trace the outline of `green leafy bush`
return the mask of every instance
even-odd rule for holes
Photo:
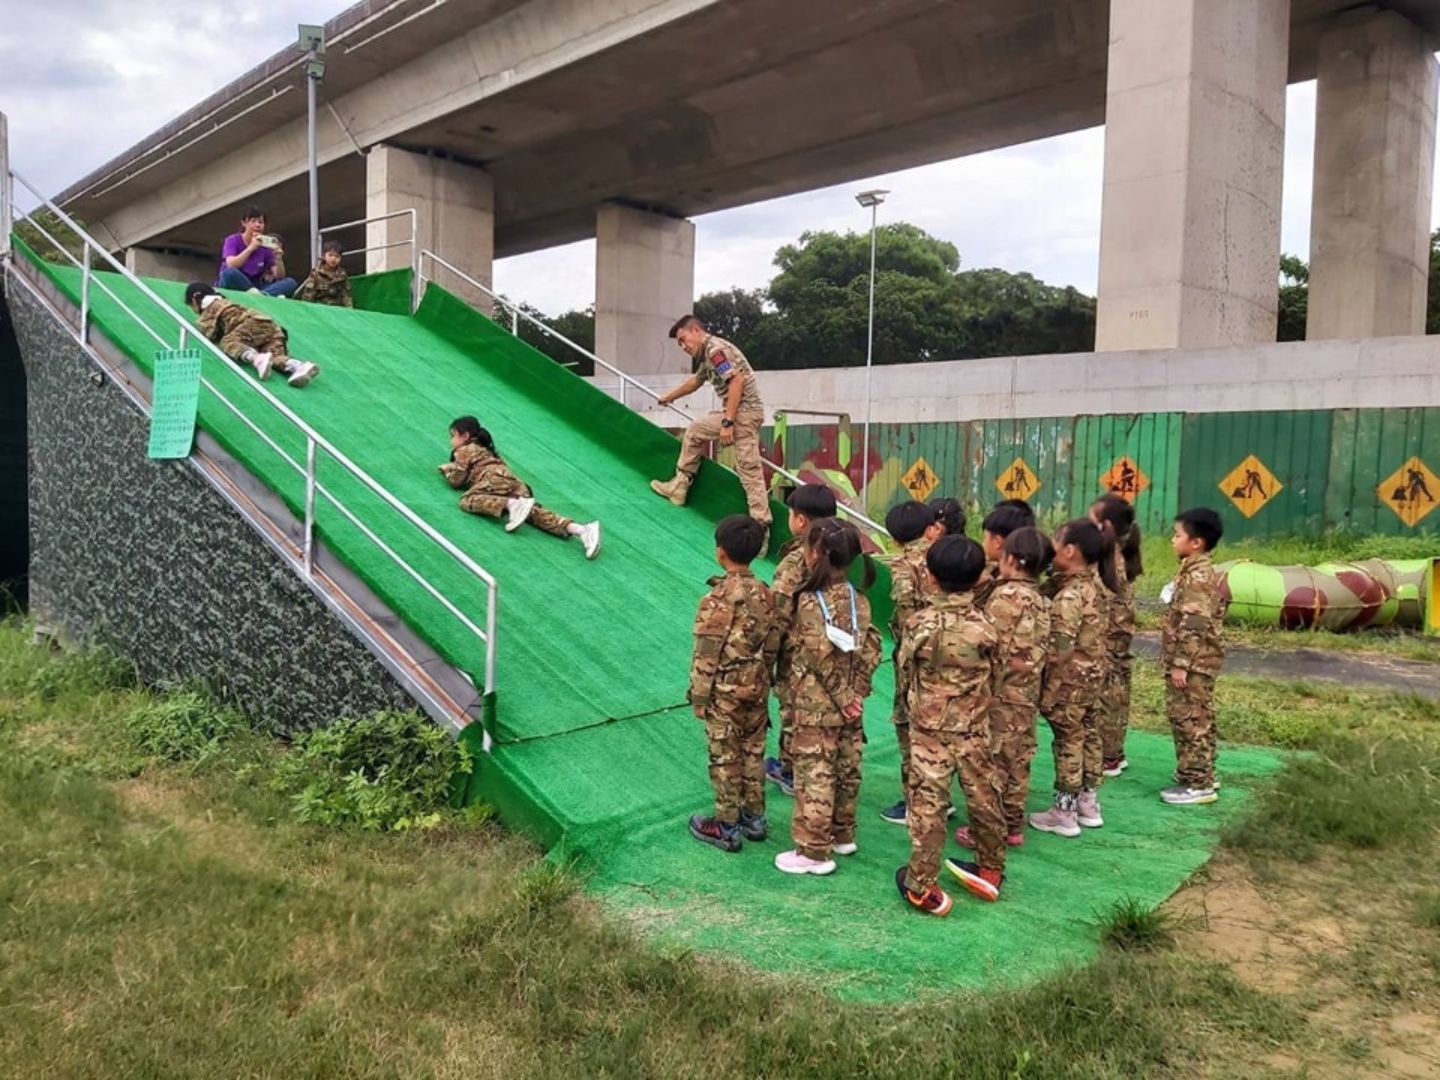
[[[244,721],[238,714],[219,705],[209,697],[196,691],[179,691],[143,704],[128,712],[123,724],[145,754],[171,762],[202,761],[211,758],[232,737],[245,729]]]
[[[468,749],[419,714],[386,711],[363,718],[349,718],[301,737],[280,763],[274,781],[278,789],[290,793],[296,818],[307,823],[357,827],[369,830],[398,830],[433,827],[448,810],[454,777],[471,772],[473,765]]]

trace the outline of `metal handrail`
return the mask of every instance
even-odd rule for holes
[[[518,334],[518,319],[522,317],[541,330],[620,378],[621,382],[620,402],[627,405],[624,389],[627,383],[633,386],[662,406],[683,417],[688,425],[694,418],[691,414],[669,403],[660,403],[661,395],[635,378],[521,309],[514,303],[430,250],[424,249],[419,252],[419,271],[416,281],[423,284],[425,259],[428,258],[483,293],[496,303],[511,313],[512,333]],[[860,525],[888,539],[888,532],[879,524],[860,511],[852,508],[837,499],[837,509]],[[786,469],[762,458],[763,465],[797,485],[804,483],[800,477]],[[419,291],[423,296],[423,287]]]
[[[203,374],[200,384],[249,427],[287,463],[305,477],[303,564],[305,577],[314,580],[314,496],[319,493],[477,637],[485,646],[484,691],[494,692],[499,583],[494,576],[401,501],[257,381],[241,377],[240,384],[263,399],[306,438],[306,461],[303,466],[282,448]],[[481,628],[369,528],[330,490],[316,481],[316,450],[321,450],[487,587],[485,626]],[[83,258],[78,259],[30,213],[18,214],[82,272],[80,325],[75,335],[82,345],[88,345],[91,285],[98,288],[164,348],[171,348],[170,342],[117,295],[93,269],[92,251],[178,327],[178,348],[187,348],[192,337],[221,361],[226,370],[233,370],[233,362],[214,344],[106,251],[99,243],[12,167],[0,182],[18,182],[83,242]]]
[[[415,208],[407,208],[380,215],[371,216],[321,228],[317,233],[322,239],[326,234],[360,226],[367,226],[367,246],[343,250],[341,255],[366,254],[372,251],[381,251],[408,245],[410,249],[411,279],[411,307],[412,314],[418,305],[420,292],[418,287],[419,269],[418,214]],[[408,216],[410,223],[410,237],[385,244],[369,245],[368,240],[368,225],[394,219]],[[321,254],[317,250],[314,254],[314,260],[318,263]]]

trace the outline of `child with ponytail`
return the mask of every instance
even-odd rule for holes
[[[1133,504],[1112,492],[1103,496],[1090,506],[1089,517],[1104,533],[1113,546],[1114,574],[1118,590],[1110,596],[1107,647],[1110,663],[1102,695],[1102,734],[1103,774],[1115,778],[1128,766],[1124,750],[1131,701],[1132,659],[1131,647],[1135,630],[1134,582],[1143,572],[1140,528],[1136,524]]]

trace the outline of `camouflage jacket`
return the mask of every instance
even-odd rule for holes
[[[1135,592],[1133,583],[1127,578],[1124,558],[1117,545],[1114,562],[1116,579],[1119,584],[1119,592],[1109,594],[1108,601],[1109,618],[1106,639],[1107,649],[1112,660],[1128,660],[1136,626]]]
[[[851,587],[844,581],[828,586],[823,592],[833,625],[854,634],[857,647],[850,653],[842,653],[827,637],[824,616],[815,591],[798,593],[788,640],[792,668],[787,692],[798,723],[819,726],[845,726],[850,723],[840,713],[857,696],[869,696],[872,676],[881,658],[881,639],[878,629],[871,622],[868,598],[855,592],[856,626],[851,625]]]
[[[730,380],[736,375],[743,375],[745,379],[737,414],[754,413],[763,414],[764,410],[753,370],[743,353],[731,343],[714,335],[708,335],[702,342],[699,355],[694,358],[694,373],[710,383],[719,397],[724,400]]]
[[[1222,591],[1221,579],[1208,553],[1200,553],[1185,559],[1173,583],[1173,592],[1162,622],[1161,670],[1180,668],[1211,676],[1218,675],[1222,665],[1224,652],[1222,625],[1228,602]]]
[[[694,622],[694,645],[690,675],[689,701],[695,707],[724,713],[730,707],[763,704],[768,697],[778,637],[775,606],[770,589],[747,568],[708,579],[712,589],[700,602]]]
[[[1091,703],[1102,685],[1109,663],[1106,642],[1108,623],[1108,593],[1094,568],[1058,575],[1051,610],[1051,640],[1041,692],[1041,712],[1047,714],[1053,707],[1070,703]]]
[[[998,564],[988,561],[980,577],[972,590],[972,595],[976,604],[983,609],[987,606],[991,595],[999,585],[1001,581]]]
[[[217,343],[244,323],[257,324],[267,323],[275,326],[277,334],[280,328],[270,317],[236,302],[221,297],[206,304],[197,317],[197,326],[206,337]]]
[[[459,489],[468,488],[478,482],[482,475],[496,475],[513,476],[508,466],[498,454],[473,442],[464,444],[452,453],[451,461],[440,466],[450,487]]]
[[[932,594],[926,561],[929,543],[922,538],[906,544],[901,553],[891,561],[891,594],[893,609],[890,624],[892,639],[898,649],[910,618],[929,604]]]
[[[343,267],[337,267],[333,270],[321,263],[315,266],[296,291],[294,297],[299,300],[335,306],[353,307],[353,303],[348,275]]]
[[[1041,593],[1037,584],[1030,580],[1014,579],[997,584],[984,610],[997,635],[993,691],[997,701],[1035,708],[1039,702],[1044,673],[1052,638],[1051,601]]]
[[[779,644],[776,659],[774,686],[782,705],[787,704],[792,669],[789,646],[789,634],[796,607],[796,596],[809,572],[804,557],[804,549],[801,541],[795,538],[782,546],[772,585],[777,616],[777,632]]]
[[[992,699],[993,668],[997,639],[996,632],[969,592],[938,594],[927,607],[916,614],[908,624],[897,662],[910,675],[907,691],[908,716],[913,727],[940,732],[989,732],[988,715]]]

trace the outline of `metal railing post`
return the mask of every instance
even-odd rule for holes
[[[13,190],[11,186],[10,175],[8,141],[8,120],[4,113],[0,111],[0,256],[8,254],[10,247],[10,236],[12,229],[12,208]]]
[[[82,274],[80,320],[80,341],[82,345],[88,344],[89,299],[92,268],[91,261],[91,249],[88,243],[84,243],[82,254]]]
[[[314,565],[313,541],[314,531],[314,513],[316,482],[316,442],[314,438],[307,435],[303,555],[306,577],[313,577]]]
[[[486,629],[485,693],[493,693],[495,680],[498,591],[498,582],[491,582],[487,589]]]

